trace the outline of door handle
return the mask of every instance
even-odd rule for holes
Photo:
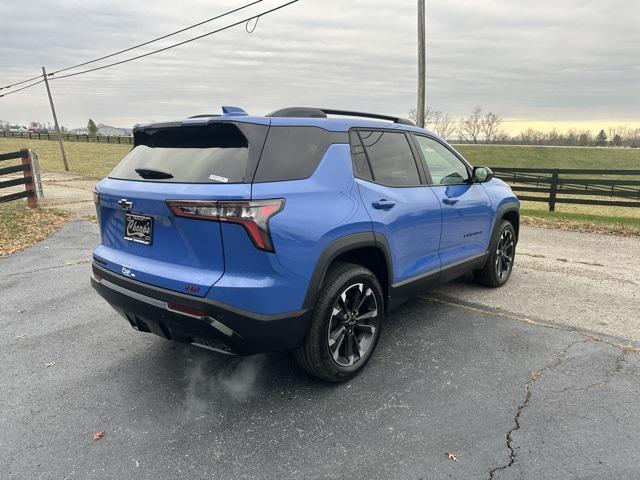
[[[395,206],[395,202],[385,199],[380,199],[380,200],[372,202],[372,204],[373,208],[383,210],[388,210],[394,207]]]
[[[460,199],[456,199],[446,198],[442,200],[443,203],[447,205],[455,205],[459,200]]]

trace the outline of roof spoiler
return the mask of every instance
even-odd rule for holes
[[[327,115],[332,115],[358,117],[378,119],[391,121],[395,123],[415,126],[415,123],[409,119],[379,114],[341,110],[309,107],[287,107],[273,112],[265,116],[268,117],[287,117],[310,118],[327,118]]]

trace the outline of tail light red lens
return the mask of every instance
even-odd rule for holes
[[[167,205],[174,215],[180,217],[240,224],[244,227],[256,247],[262,250],[274,252],[272,240],[269,231],[269,219],[282,210],[284,206],[284,199],[270,199],[268,200],[244,201],[167,201]]]

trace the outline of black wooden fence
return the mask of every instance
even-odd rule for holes
[[[71,141],[97,143],[126,144],[133,144],[133,136],[114,136],[96,135],[61,133],[62,140],[67,141]],[[20,132],[0,131],[0,137],[37,139],[42,140],[57,140],[57,135],[54,133],[26,132]]]
[[[7,174],[22,172],[23,176],[21,177],[0,181],[0,190],[7,188],[21,185],[25,185],[25,190],[12,193],[0,196],[0,203],[7,202],[27,197],[29,208],[36,208],[41,197],[42,193],[37,155],[31,150],[25,149],[19,151],[7,153],[0,153],[0,177]],[[5,162],[19,159],[22,161],[16,165],[4,166]]]
[[[548,203],[550,211],[554,211],[557,203],[571,204],[594,205],[629,207],[640,207],[640,170],[565,169],[525,168],[508,168],[497,167],[492,169],[496,176],[506,181],[517,194],[519,199],[529,201]],[[525,192],[524,196],[519,192]]]

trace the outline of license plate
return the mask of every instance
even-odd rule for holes
[[[153,232],[153,218],[146,216],[126,213],[125,216],[125,221],[124,238],[127,240],[147,245],[151,245]]]

